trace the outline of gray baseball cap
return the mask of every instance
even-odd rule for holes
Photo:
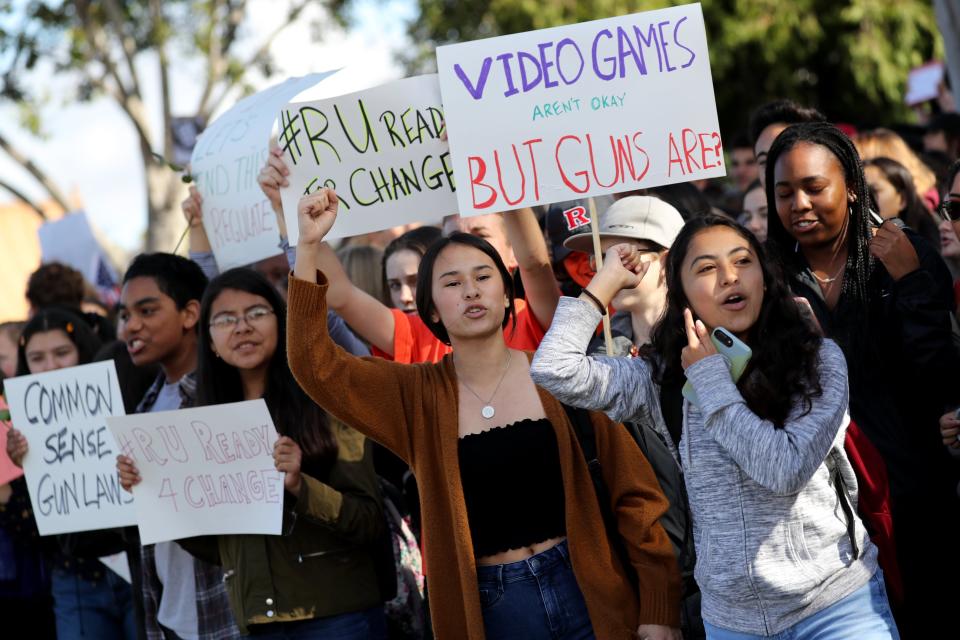
[[[618,238],[650,241],[669,249],[685,221],[674,207],[658,198],[650,196],[628,196],[617,201],[601,215],[599,229],[600,238]],[[568,238],[564,241],[564,246],[573,251],[593,253],[592,237],[588,227],[582,232]]]

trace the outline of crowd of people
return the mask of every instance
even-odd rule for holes
[[[960,160],[960,115],[943,113],[920,138],[832,124],[815,109],[780,100],[760,106],[728,149],[729,179],[667,185],[596,199],[600,255],[595,255],[585,200],[473,217],[448,216],[441,226],[409,226],[348,239],[336,250],[324,241],[340,213],[337,192],[325,187],[299,200],[297,247],[288,244],[279,194],[290,174],[279,149],[271,152],[257,179],[277,214],[283,256],[219,273],[203,224],[204,200],[194,187],[182,207],[189,234],[189,258],[167,253],[141,253],[126,267],[117,306],[103,305],[77,271],[58,263],[43,264],[27,283],[30,318],[0,325],[0,369],[3,377],[42,373],[102,360],[115,361],[127,413],[146,413],[263,398],[279,434],[272,457],[284,480],[282,535],[216,535],[141,545],[136,527],[40,537],[23,477],[0,487],[0,608],[10,620],[28,620],[34,638],[227,640],[247,635],[276,639],[565,638],[872,639],[945,637],[955,632],[954,593],[942,585],[960,573],[951,542],[960,536]],[[19,424],[8,430],[6,454],[19,467],[31,450]],[[134,460],[121,454],[115,463],[123,489],[133,492],[142,478]],[[123,553],[132,571],[130,584],[97,559]]]

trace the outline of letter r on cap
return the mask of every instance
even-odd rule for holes
[[[586,213],[586,209],[582,206],[578,206],[564,211],[563,212],[569,232],[590,224],[590,220]]]

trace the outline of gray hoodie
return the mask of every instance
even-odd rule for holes
[[[824,340],[820,350],[819,374],[822,393],[805,416],[800,402],[793,408],[782,430],[752,413],[741,396],[721,355],[708,356],[687,369],[686,374],[701,401],[700,409],[684,400],[683,431],[679,452],[691,509],[697,557],[695,576],[702,592],[702,612],[705,622],[742,633],[765,635],[777,634],[865,586],[877,569],[877,552],[858,517],[854,532],[861,554],[854,559],[844,513],[825,461],[829,456],[841,473],[852,505],[856,506],[857,480],[843,450],[848,404],[846,365],[842,352],[831,340]],[[613,421],[663,422],[650,414],[659,413],[658,390],[645,359],[584,355],[601,317],[594,304],[564,296],[530,369],[534,381],[566,404],[605,412]]]

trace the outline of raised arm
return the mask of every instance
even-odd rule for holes
[[[302,199],[299,208],[300,238],[297,263],[290,281],[288,300],[288,357],[291,370],[301,386],[319,405],[344,422],[392,450],[405,461],[410,462],[410,426],[406,417],[405,404],[423,398],[422,379],[418,369],[376,358],[357,358],[348,354],[330,339],[326,321],[328,283],[326,277],[319,269],[322,240],[335,221],[338,204],[333,190],[324,189]]]
[[[505,230],[516,257],[528,304],[541,327],[550,327],[560,296],[560,292],[553,272],[549,253],[545,240],[534,213],[531,208],[524,208],[504,215]]]
[[[652,397],[657,395],[648,365],[644,359],[586,355],[587,347],[602,317],[598,305],[586,294],[577,299],[566,297],[560,299],[552,324],[536,353],[531,365],[531,375],[534,381],[566,404],[605,413],[616,422],[644,419]],[[632,256],[621,259],[620,253],[626,245],[617,245],[609,250],[604,267],[587,287],[605,308],[620,289],[626,286],[636,286],[646,272],[646,266],[635,263]],[[623,265],[625,259],[630,265],[630,270]]]
[[[311,268],[325,272],[329,287],[327,293],[327,305],[348,323],[359,336],[385,353],[393,355],[395,322],[389,308],[353,284],[343,269],[333,250],[325,243],[321,243],[310,251]],[[258,176],[258,184],[269,200],[276,215],[281,237],[285,243],[287,232],[279,189],[289,185],[288,179],[289,171],[282,157],[282,150],[275,148],[270,151],[267,162]],[[290,265],[296,269],[301,258],[299,250]],[[294,252],[288,252],[288,257]]]
[[[772,422],[762,419],[752,412],[740,394],[721,355],[714,353],[695,362],[686,368],[686,375],[697,393],[707,432],[754,481],[779,495],[789,495],[799,492],[810,480],[823,462],[847,422],[848,395],[846,363],[842,351],[831,341],[824,341],[820,351],[819,375],[822,394],[812,399],[812,407],[795,406],[783,427],[777,429]]]
[[[189,230],[189,258],[198,265],[208,279],[212,279],[219,275],[219,269],[214,257],[210,243],[203,224],[203,201],[201,195],[195,186],[191,186],[188,197],[181,202],[181,208]]]

